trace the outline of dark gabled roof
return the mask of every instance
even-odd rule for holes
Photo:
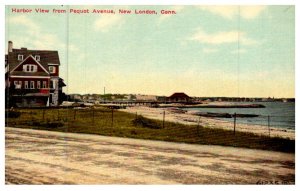
[[[191,98],[189,96],[182,92],[178,92],[173,94],[168,98],[175,98],[182,97]]]
[[[23,55],[23,57],[24,59],[31,55],[34,57],[35,55],[39,55],[40,56],[40,60],[39,63],[48,71],[49,71],[48,66],[49,63],[61,65],[60,64],[58,52],[59,51],[41,50],[27,50],[26,48],[23,48],[19,49],[13,49],[11,53],[10,51],[7,58],[10,69],[11,70],[15,68],[18,64],[22,62],[18,60],[18,56],[19,54]]]

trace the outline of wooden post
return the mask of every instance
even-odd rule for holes
[[[111,125],[113,128],[113,116],[114,118],[113,112],[114,112],[112,107],[112,120]]]
[[[76,117],[76,109],[74,109],[74,114],[73,118],[75,121]]]
[[[270,116],[268,116],[268,126],[269,136],[270,138]]]
[[[236,126],[236,113],[234,113],[234,134],[235,136]]]
[[[165,128],[165,111],[163,111],[163,128]]]
[[[58,114],[57,119],[60,120],[60,115],[59,117],[60,113],[59,115],[59,109],[56,111],[58,111],[57,116]]]
[[[43,122],[45,118],[45,109],[43,109]]]
[[[30,112],[31,116],[31,121],[35,120],[33,118],[33,112],[32,111]]]
[[[199,117],[197,127],[197,134],[199,137],[199,132],[200,120],[200,115]]]
[[[138,115],[136,111],[135,120],[135,125],[137,128],[138,122],[137,123]]]
[[[94,122],[95,112],[93,108],[92,110],[92,114],[93,118],[92,119],[94,124]]]

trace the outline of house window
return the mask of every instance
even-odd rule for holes
[[[21,89],[22,83],[22,81],[14,81],[15,89]]]
[[[40,89],[41,87],[41,85],[40,81],[37,81],[37,89]]]
[[[47,86],[46,81],[43,81],[43,88],[47,88]]]
[[[28,90],[28,81],[25,81],[25,86],[24,84],[26,90],[27,88]]]
[[[16,89],[20,89],[19,81],[14,81],[14,88]]]
[[[36,61],[40,61],[40,56],[39,55],[35,55],[35,57]]]
[[[50,82],[50,89],[54,89],[54,83],[51,79]]]
[[[24,56],[20,54],[18,56],[18,61],[23,61],[23,58]]]
[[[34,81],[30,81],[30,89],[34,89]]]
[[[36,72],[37,70],[37,66],[35,65],[29,64],[27,64],[23,66],[23,71],[28,72]]]
[[[54,70],[56,70],[55,66],[49,66],[49,72],[51,73],[55,73],[56,71]]]

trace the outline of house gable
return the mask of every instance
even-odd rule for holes
[[[11,70],[10,74],[13,75],[29,75],[27,74],[33,75],[37,75],[48,76],[49,74],[48,70],[41,65],[32,55],[30,55],[27,57],[19,64],[14,68]]]

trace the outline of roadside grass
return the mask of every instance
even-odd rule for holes
[[[235,136],[233,131],[221,129],[215,129],[202,126],[192,125],[186,125],[165,121],[164,126],[162,121],[150,119],[125,112],[110,109],[102,107],[97,108],[73,109],[69,108],[59,109],[16,109],[13,111],[6,111],[6,116],[14,116],[12,117],[6,117],[6,126],[10,127],[25,128],[44,130],[64,132],[81,133],[94,134],[110,136],[157,140],[198,144],[230,146],[257,149],[295,153],[295,140],[285,139],[285,138],[262,136],[251,133],[236,131]]]

